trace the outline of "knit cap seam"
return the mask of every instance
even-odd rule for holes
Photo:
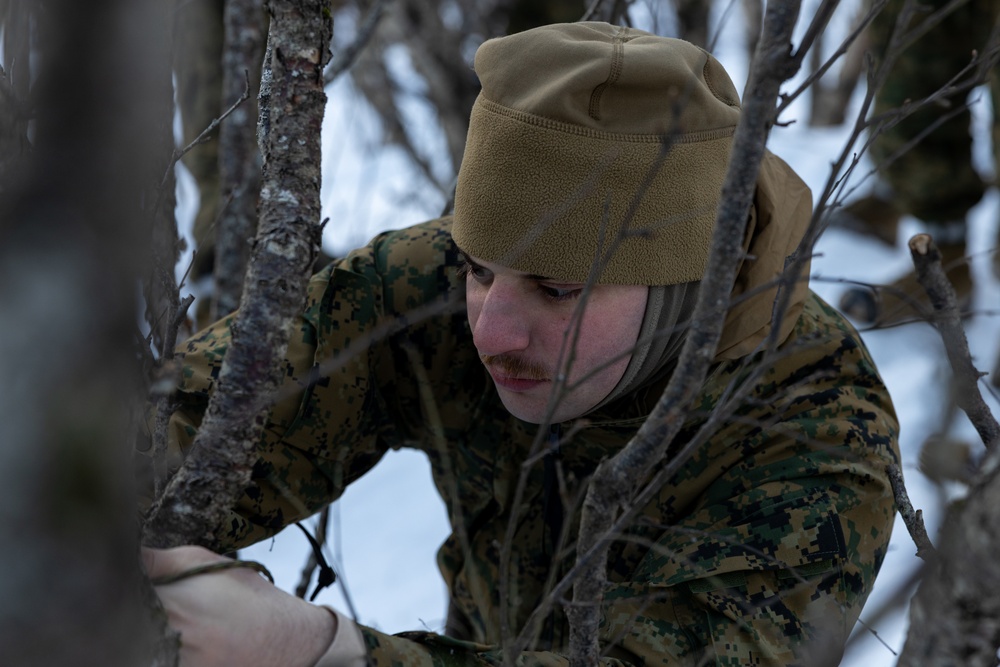
[[[624,65],[624,45],[627,40],[628,28],[623,26],[612,38],[612,56],[609,76],[606,81],[596,87],[592,93],[588,110],[588,115],[595,120],[600,121],[600,102],[605,91],[613,86],[620,76]]]
[[[479,103],[486,111],[507,117],[516,121],[554,131],[608,141],[635,143],[659,143],[666,141],[676,144],[696,143],[732,137],[735,131],[735,125],[709,130],[675,134],[647,134],[615,133],[588,128],[510,108],[486,98],[481,93]]]
[[[722,102],[733,108],[740,109],[741,107],[739,99],[733,100],[720,93],[712,83],[711,77],[709,75],[709,68],[711,64],[711,59],[706,59],[706,60],[703,70],[702,78],[704,79],[706,85],[715,97]]]

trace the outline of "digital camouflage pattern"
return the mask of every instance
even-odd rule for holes
[[[898,460],[896,419],[886,390],[855,331],[831,308],[811,294],[792,335],[771,359],[748,358],[715,365],[673,450],[692,438],[706,438],[611,550],[600,637],[608,665],[834,665],[872,586],[886,550],[896,508],[883,467]],[[454,530],[439,552],[439,565],[452,597],[447,636],[421,632],[389,635],[361,627],[375,667],[433,667],[500,664],[499,548],[511,519],[518,476],[538,429],[507,414],[473,348],[462,302],[464,287],[448,218],[381,235],[312,279],[307,306],[289,350],[282,399],[271,413],[250,487],[222,532],[232,548],[260,540],[327,505],[391,448],[416,447],[427,453]],[[525,493],[516,514],[509,587],[511,628],[519,628],[544,594],[551,569],[564,573],[574,561],[573,548],[557,549],[560,524],[575,541],[575,507],[553,512],[560,478],[566,483],[564,498],[574,498],[599,460],[618,451],[632,436],[662,392],[662,385],[633,393],[576,423],[543,432],[542,442],[562,437],[558,454],[529,466]],[[225,320],[183,345],[184,375],[172,424],[171,467],[179,466],[211,393],[229,337]],[[547,620],[523,665],[565,665],[568,628],[561,611]]]
[[[973,165],[969,110],[960,108],[965,99],[957,97],[944,104],[929,104],[875,137],[871,149],[873,161],[880,165],[902,151],[907,151],[879,170],[893,189],[898,208],[922,220],[934,222],[964,221],[965,215],[983,196],[985,185]],[[971,63],[974,49],[982,54],[1000,11],[998,0],[970,0],[961,4],[939,24],[905,50],[892,67],[885,83],[876,95],[875,114],[879,115],[897,109],[909,101],[927,97],[949,83]],[[879,58],[885,53],[905,0],[890,0],[869,27],[872,52]],[[920,0],[926,11],[918,11],[910,26],[914,27],[933,12],[945,7],[949,0]],[[994,109],[1000,109],[1000,83],[995,69],[990,75],[990,87]],[[993,122],[994,155],[1000,146],[1000,124],[994,111]],[[941,124],[911,148],[906,147],[936,123]]]

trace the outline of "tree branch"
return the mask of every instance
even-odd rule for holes
[[[929,234],[917,234],[909,240],[909,246],[916,270],[917,278],[929,297],[935,312],[933,323],[940,333],[955,376],[955,398],[960,408],[967,414],[987,448],[993,450],[1000,442],[1000,426],[984,400],[978,385],[979,379],[985,375],[974,366],[961,319],[956,293],[947,278],[941,263],[941,254]]]
[[[213,270],[215,282],[209,317],[213,321],[238,308],[250,253],[251,241],[257,229],[257,204],[260,192],[260,174],[259,153],[255,138],[257,112],[255,103],[233,107],[228,121],[221,126],[219,133],[219,171],[221,200],[215,232],[215,260]],[[259,87],[259,76],[264,50],[265,17],[261,0],[226,0],[223,17],[224,41],[222,56],[222,104],[232,100],[247,100],[251,89]],[[249,72],[255,73],[251,83]]]
[[[710,259],[702,283],[690,330],[672,379],[654,410],[629,444],[613,458],[602,463],[594,473],[583,508],[576,561],[582,572],[574,585],[574,603],[566,610],[570,621],[570,659],[572,667],[596,666],[599,657],[598,632],[602,595],[606,582],[606,554],[611,540],[609,529],[637,480],[643,479],[652,461],[659,460],[682,425],[685,410],[703,382],[720,337],[741,253],[746,217],[754,195],[757,175],[773,114],[780,83],[794,72],[794,64],[789,56],[791,35],[800,6],[796,0],[769,3],[733,145],[730,166],[723,188]]]
[[[944,528],[939,539],[940,560],[927,573],[910,605],[910,627],[898,667],[942,667],[956,665],[971,667],[996,666],[996,654],[1000,641],[1000,564],[996,557],[1000,542],[995,526],[996,509],[1000,504],[1000,473],[995,469],[979,486],[973,488],[964,502],[953,504],[943,523]]]
[[[901,517],[917,547],[917,556],[928,562],[936,558],[936,551],[927,533],[924,525],[921,510],[914,510],[907,493],[900,468],[896,465],[889,465],[886,469]]]
[[[995,529],[995,512],[1000,503],[1000,450],[997,446],[1000,428],[982,398],[978,385],[981,374],[973,365],[960,318],[955,294],[943,271],[940,253],[929,235],[919,233],[909,243],[919,281],[930,298],[935,311],[934,324],[942,335],[955,377],[957,402],[970,418],[988,450],[966,499],[950,507],[940,539],[940,556],[921,584],[910,605],[910,629],[899,663],[899,667],[933,667],[959,664],[975,667],[996,665],[997,648],[1000,644],[1000,567],[996,558],[1000,537]]]
[[[393,0],[376,0],[364,19],[353,42],[341,50],[330,62],[324,73],[324,81],[328,84],[332,82],[351,67],[361,52],[371,39],[387,6]]]
[[[145,543],[162,547],[193,543],[219,549],[218,530],[248,483],[263,422],[262,412],[269,404],[281,378],[281,362],[287,348],[290,324],[301,308],[319,237],[320,129],[326,100],[321,77],[332,29],[327,5],[323,0],[273,0],[267,4],[272,18],[269,40],[270,76],[268,125],[262,130],[264,162],[260,225],[237,319],[232,326],[232,341],[196,441],[180,472],[172,479],[163,497],[157,500],[145,525]]]

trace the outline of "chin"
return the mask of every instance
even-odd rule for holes
[[[545,421],[548,405],[548,397],[541,399],[534,399],[521,395],[513,395],[498,388],[498,393],[504,406],[511,415],[522,421],[532,424],[541,424]],[[592,402],[583,409],[572,400],[563,400],[556,406],[551,419],[548,423],[555,424],[569,421],[582,416],[597,402]]]

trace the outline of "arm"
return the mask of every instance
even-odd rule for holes
[[[315,512],[340,495],[345,487],[373,466],[389,448],[421,443],[413,430],[420,427],[419,402],[403,398],[417,394],[415,377],[401,360],[398,337],[434,330],[442,343],[437,358],[441,364],[449,364],[447,333],[461,308],[429,308],[460,285],[449,265],[450,238],[446,222],[437,221],[409,229],[384,234],[310,280],[306,304],[289,344],[282,383],[257,447],[260,457],[254,467],[251,484],[226,523],[224,540],[228,547],[239,547],[272,535],[286,525]],[[225,318],[180,346],[181,380],[175,396],[179,408],[170,419],[167,460],[169,468],[176,469],[191,446],[228,344],[230,318]],[[151,487],[151,463],[148,450],[139,462],[144,486]]]
[[[887,543],[892,520],[892,502],[881,466],[896,455],[894,416],[885,391],[855,334],[826,327],[823,341],[802,333],[799,350],[788,350],[788,363],[775,364],[758,387],[649,507],[645,520],[614,554],[601,634],[608,664],[687,665],[709,656],[721,664],[811,664],[807,651],[819,649],[834,658],[871,588]],[[360,628],[373,665],[423,666],[500,664],[499,647],[459,641],[430,633],[404,633],[393,637],[365,627]],[[741,369],[738,363],[716,375],[705,394],[712,404]],[[526,652],[524,665],[563,665],[569,660],[558,650]]]

